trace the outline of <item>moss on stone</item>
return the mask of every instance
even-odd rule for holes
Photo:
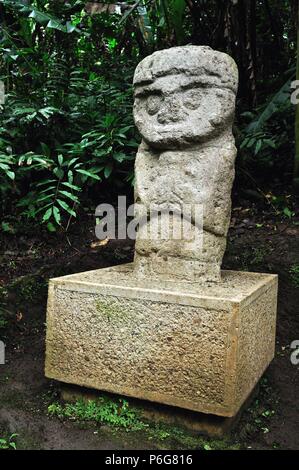
[[[121,315],[123,318],[124,311],[119,309],[119,305],[115,306],[110,302],[103,300],[97,299],[96,302],[96,308],[97,312],[109,321],[113,318],[117,317]]]

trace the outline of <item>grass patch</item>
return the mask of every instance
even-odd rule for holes
[[[231,449],[236,450],[240,448],[240,443],[233,443],[228,439],[211,439],[202,437],[185,429],[164,424],[159,424],[153,423],[143,420],[140,416],[140,411],[128,403],[125,399],[119,398],[112,398],[104,396],[94,400],[80,400],[74,403],[68,403],[62,404],[58,402],[54,402],[48,406],[48,413],[50,416],[77,421],[80,423],[92,422],[98,424],[106,424],[116,429],[122,429],[128,432],[135,432],[140,431],[144,432],[144,437],[153,442],[163,442],[165,448],[215,450]]]
[[[167,448],[176,448],[188,450],[196,450],[194,449],[203,450],[239,450],[241,446],[239,443],[234,443],[228,438],[218,439],[206,438],[195,433],[191,433],[184,429],[161,424],[157,424],[148,428],[149,440],[165,441]]]
[[[87,400],[89,401],[80,400],[73,404],[67,403],[63,405],[56,402],[48,406],[48,414],[51,416],[56,416],[60,418],[65,418],[86,421],[93,421],[100,424],[108,424],[116,427],[134,431],[145,429],[147,425],[140,420],[136,411],[130,407],[127,401],[123,399],[113,400],[106,397],[102,397],[95,400]]]

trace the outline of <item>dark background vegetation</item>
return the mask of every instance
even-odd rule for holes
[[[299,215],[297,194],[299,186],[299,108],[290,103],[291,83],[299,74],[299,60],[297,65],[298,0],[131,0],[121,3],[51,0],[0,0],[0,80],[5,82],[6,98],[0,110],[0,338],[6,345],[6,364],[0,369],[0,449],[126,449],[147,448],[256,449],[299,449],[298,367],[290,362],[291,342],[299,338],[298,304],[299,300]],[[188,436],[180,431],[155,425],[145,432],[139,430],[129,435],[127,431],[136,428],[135,416],[122,398],[105,399],[90,409],[77,404],[71,411],[59,401],[59,385],[44,378],[45,319],[48,278],[132,261],[134,253],[133,241],[96,240],[94,230],[94,209],[101,202],[115,203],[118,195],[126,195],[133,201],[134,159],[140,139],[135,129],[132,116],[132,79],[135,66],[142,58],[156,50],[184,44],[208,45],[232,55],[238,64],[240,75],[234,130],[238,150],[231,222],[223,268],[228,269],[277,273],[279,277],[278,315],[275,358],[260,383],[260,388],[231,437],[220,441]],[[105,425],[118,424],[123,417],[129,421],[128,429],[116,432]]]
[[[97,3],[75,0],[66,1],[58,0],[0,0],[1,27],[0,32],[0,78],[5,82],[6,100],[0,114],[0,149],[1,231],[16,232],[19,224],[40,223],[50,231],[67,231],[74,218],[86,208],[92,209],[103,200],[110,202],[117,194],[132,195],[134,157],[139,140],[132,119],[132,78],[135,66],[143,57],[159,49],[186,44],[208,45],[231,54],[238,64],[240,75],[235,134],[239,150],[234,196],[269,205],[287,218],[293,217],[293,183],[298,175],[294,172],[295,150],[295,106],[290,103],[290,85],[296,74],[297,1],[269,0],[148,0]]]

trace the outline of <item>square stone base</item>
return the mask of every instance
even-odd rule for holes
[[[46,376],[63,382],[166,404],[200,412],[228,417],[236,415],[274,356],[277,290],[277,276],[268,274],[222,271],[222,282],[202,285],[195,283],[147,280],[139,280],[134,275],[130,264],[57,278],[50,280],[47,317],[46,362]]]

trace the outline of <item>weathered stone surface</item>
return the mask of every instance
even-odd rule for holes
[[[195,279],[199,281],[220,281],[220,268],[225,248],[231,208],[231,191],[234,175],[234,162],[236,154],[232,132],[238,77],[237,67],[232,58],[225,54],[202,46],[183,46],[156,52],[142,61],[136,69],[134,80],[135,92],[134,119],[143,139],[136,158],[136,181],[135,190],[136,214],[140,217],[145,215],[149,217],[152,206],[158,211],[171,211],[182,212],[186,206],[191,206],[191,222],[194,240],[176,239],[171,235],[155,238],[145,236],[146,226],[137,234],[135,257],[135,268],[139,275],[153,277],[171,277],[179,279]],[[160,218],[162,227],[173,223],[173,216],[163,213]],[[202,218],[196,225],[195,210],[201,207]]]
[[[275,336],[277,277],[273,275],[224,271],[221,283],[201,285],[197,283],[137,279],[132,264],[73,275],[51,280],[49,292],[47,324],[46,376],[64,382],[172,405],[196,411],[224,416],[234,416],[252,390],[273,357]]]
[[[141,221],[137,237],[134,264],[93,271],[50,280],[47,320],[46,375],[60,381],[224,417],[234,417],[253,389],[274,355],[276,313],[277,277],[272,275],[224,271],[221,276],[220,268],[225,248],[231,208],[230,194],[234,176],[235,148],[232,127],[238,78],[236,65],[230,57],[207,47],[187,46],[156,52],[138,64],[134,78],[135,93],[134,118],[142,137],[136,160],[135,214]],[[186,217],[189,232],[183,236],[173,232]],[[157,212],[152,218],[152,208]]]

